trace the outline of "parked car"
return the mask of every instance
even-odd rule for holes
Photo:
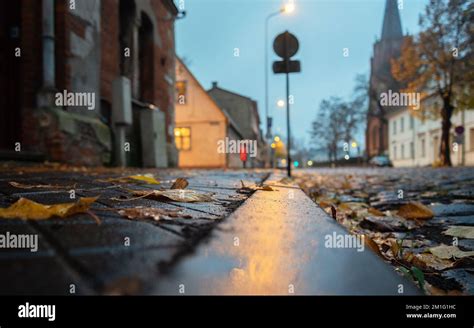
[[[380,167],[391,167],[393,166],[388,156],[382,155],[380,156],[374,156],[374,157],[370,159],[369,164]]]

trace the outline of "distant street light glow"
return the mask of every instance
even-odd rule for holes
[[[280,99],[280,100],[277,101],[277,106],[281,108],[285,106],[285,101]]]
[[[355,142],[352,142],[351,146],[352,148],[356,148],[358,146],[357,143],[358,142],[353,141]]]
[[[308,166],[312,166],[313,165],[313,161],[309,160],[307,163]]]
[[[349,160],[350,156],[347,154],[343,157],[347,160]]]
[[[274,143],[272,143],[271,146],[272,149],[275,149],[276,148],[276,144]]]
[[[275,136],[274,141],[276,142],[280,142],[280,140],[281,140],[279,136]]]
[[[295,5],[293,0],[291,0],[286,4],[285,4],[283,8],[283,12],[288,14],[293,12],[295,9]]]

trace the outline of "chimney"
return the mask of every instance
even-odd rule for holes
[[[218,82],[217,81],[213,81],[212,84],[212,88],[217,88],[218,86]]]

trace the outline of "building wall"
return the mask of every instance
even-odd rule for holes
[[[176,128],[182,127],[191,129],[191,148],[188,150],[179,150],[179,167],[227,167],[227,155],[224,153],[218,153],[218,140],[224,140],[227,135],[227,120],[225,115],[222,111],[192,75],[181,61],[176,60],[176,77],[177,81],[185,81],[186,85],[186,92],[181,104],[179,99],[177,99],[175,121]]]
[[[418,116],[414,117],[405,109],[394,114],[389,117],[389,132],[390,158],[395,167],[428,166],[435,164],[439,157],[439,148],[441,140],[441,120],[427,118],[423,120]],[[464,123],[465,131],[465,165],[474,166],[474,110],[467,110],[465,113]],[[462,112],[457,112],[452,118],[452,124],[451,159],[454,167],[462,164],[462,145],[458,145],[457,150],[454,144],[456,142],[454,130],[456,126],[462,125]],[[413,144],[414,150],[413,156],[411,156],[410,145]],[[413,127],[410,126],[410,117],[413,117]],[[402,119],[404,123],[404,131],[401,130]],[[406,155],[402,158],[402,147]]]
[[[44,154],[48,160],[81,165],[102,165],[110,160],[111,145],[110,132],[107,126],[99,120],[100,103],[99,81],[100,77],[100,8],[91,0],[76,2],[76,8],[71,8],[67,1],[55,1],[55,54],[55,89],[49,92],[61,92],[65,90],[72,92],[93,92],[96,97],[96,107],[92,110],[70,106],[62,109],[51,106],[39,108],[38,95],[43,92],[42,85],[43,64],[42,59],[42,1],[21,1],[22,8],[21,25],[22,55],[21,67],[22,93],[21,141],[23,150]]]
[[[126,76],[132,81],[133,98],[141,102],[153,105],[165,114],[167,154],[169,166],[177,166],[178,156],[173,137],[175,108],[174,100],[175,70],[175,48],[174,15],[164,0],[142,0],[133,2],[135,11],[130,13],[132,24],[131,28],[135,34],[134,38],[128,46],[131,50],[130,70],[121,71],[120,66],[121,56],[125,56],[119,40],[120,23],[120,0],[102,0],[102,12],[103,20],[101,37],[102,57],[101,89],[103,106],[102,111],[104,119],[110,116],[110,111],[112,100],[112,81],[120,75]],[[137,34],[142,26],[149,22],[151,26],[151,44],[147,46],[147,57],[142,56]],[[130,129],[130,133],[141,130],[139,126]]]
[[[56,87],[57,91],[80,92],[91,92],[95,94],[96,106],[94,110],[72,106],[61,108],[48,107],[39,108],[37,98],[42,86],[42,1],[31,1],[21,0],[21,45],[22,51],[20,77],[21,87],[21,94],[18,100],[21,104],[21,138],[22,150],[43,153],[50,160],[82,165],[101,165],[110,163],[112,148],[110,113],[112,100],[112,81],[121,74],[119,66],[121,50],[119,43],[119,0],[83,0],[75,2],[75,8],[71,8],[69,1],[55,1],[55,61]],[[141,0],[136,2],[137,17],[144,13],[150,18],[153,26],[153,49],[152,65],[147,65],[152,76],[150,83],[144,83],[148,100],[165,113],[167,129],[165,134],[169,163],[172,167],[178,161],[173,135],[174,113],[174,59],[175,53],[174,30],[174,8],[170,0]]]

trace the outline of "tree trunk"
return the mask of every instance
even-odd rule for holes
[[[451,158],[450,154],[451,150],[450,140],[451,120],[453,109],[448,99],[443,99],[442,119],[442,131],[440,147],[440,164],[443,166],[452,166]]]

